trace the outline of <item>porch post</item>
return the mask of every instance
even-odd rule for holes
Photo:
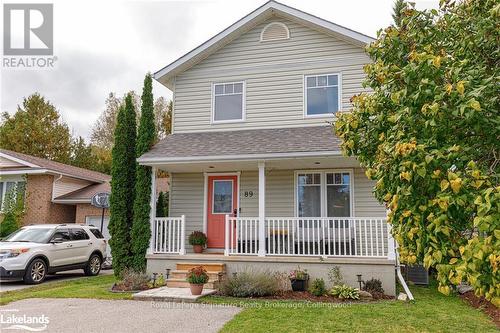
[[[395,251],[396,244],[391,232],[391,225],[389,224],[387,224],[388,228],[388,251],[387,256],[389,260],[395,260],[396,256]]]
[[[259,179],[258,197],[259,213],[259,243],[258,256],[265,256],[266,252],[265,245],[265,194],[266,191],[265,186],[265,161],[258,161]]]
[[[150,214],[150,227],[151,233],[149,250],[149,254],[155,253],[154,252],[156,230],[155,226],[156,208],[156,175],[157,169],[156,167],[152,167],[151,178],[151,183]]]

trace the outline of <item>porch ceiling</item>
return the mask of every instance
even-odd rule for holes
[[[316,157],[294,157],[275,159],[266,159],[234,161],[193,162],[181,162],[160,164],[156,165],[157,168],[168,172],[177,173],[214,172],[249,171],[258,171],[258,161],[265,161],[265,169],[291,169],[295,170],[308,169],[324,169],[347,168],[352,168],[359,167],[359,163],[355,158],[340,156],[318,156]]]

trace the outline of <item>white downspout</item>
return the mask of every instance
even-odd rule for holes
[[[410,301],[414,301],[414,298],[408,286],[405,281],[401,272],[401,267],[399,259],[399,253],[396,245],[395,251],[396,257],[395,255],[396,263],[396,272],[398,279]]]

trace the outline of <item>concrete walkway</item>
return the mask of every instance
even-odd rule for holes
[[[52,282],[57,282],[65,280],[69,280],[78,278],[85,277],[83,270],[74,270],[62,272],[59,272],[53,275],[48,275],[46,279],[41,285]],[[0,292],[10,291],[23,289],[33,287],[33,285],[26,284],[22,281],[6,281],[2,280],[0,283]],[[109,275],[113,274],[113,270],[101,270],[100,275]]]
[[[8,316],[22,317],[26,315],[39,317],[43,315],[49,319],[46,329],[42,332],[59,332],[63,333],[70,332],[118,332],[122,333],[133,332],[146,332],[150,333],[157,332],[217,332],[228,321],[242,309],[235,307],[199,304],[191,303],[148,302],[116,300],[72,299],[25,299],[0,307],[0,311],[5,321]],[[0,322],[0,331],[7,331],[8,324]],[[30,324],[34,328],[40,328],[44,325]]]

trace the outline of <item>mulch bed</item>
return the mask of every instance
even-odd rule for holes
[[[466,300],[469,304],[475,308],[479,309],[488,315],[497,326],[500,329],[500,309],[487,300],[483,297],[479,297],[475,295],[472,291],[467,292],[467,293],[460,295],[460,298]]]
[[[372,293],[373,300],[360,300],[342,299],[334,297],[328,296],[316,296],[306,291],[300,291],[294,292],[292,291],[288,291],[281,294],[271,296],[267,296],[251,298],[251,297],[246,299],[256,299],[279,300],[302,301],[332,303],[357,302],[366,302],[375,301],[383,299],[389,300],[394,298],[393,296],[389,296],[382,293]]]

